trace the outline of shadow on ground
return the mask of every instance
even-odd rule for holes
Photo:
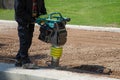
[[[43,66],[39,66],[40,68],[49,69],[53,69],[67,71],[79,73],[83,73],[94,74],[106,75],[108,75],[112,74],[112,73],[111,69],[101,66],[97,65],[81,65],[79,66],[74,67],[66,66],[55,67]]]
[[[112,73],[111,69],[109,69],[105,67],[97,65],[82,65],[78,66],[69,68],[66,68],[67,71],[70,71],[80,73],[86,73],[93,74],[97,74],[110,75]]]

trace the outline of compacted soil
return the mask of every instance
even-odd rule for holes
[[[68,67],[70,71],[82,73],[94,74],[96,75],[112,77],[120,79],[120,33],[111,32],[93,31],[82,30],[74,29],[69,29],[68,27],[67,32],[68,30],[68,35],[66,44],[63,47],[63,53],[61,58],[60,59],[60,65],[62,66],[66,66]],[[4,29],[4,25],[1,25],[0,32],[0,60],[1,62],[14,63],[14,61],[15,55],[16,55],[19,48],[19,43],[17,33],[17,27],[11,28],[10,29],[8,24]],[[33,42],[29,51],[29,55],[32,61],[41,66],[46,66],[46,61],[52,60],[51,59],[50,54],[50,50],[51,44],[45,43],[39,40],[38,41],[39,31],[39,27],[35,27]],[[15,24],[14,26],[16,26]],[[8,26],[8,28],[6,27]]]

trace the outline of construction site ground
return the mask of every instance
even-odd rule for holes
[[[120,33],[114,32],[108,32],[87,30],[73,29],[67,28],[68,33],[67,40],[66,44],[63,47],[63,53],[61,58],[60,59],[60,66],[66,66],[73,72],[84,73],[91,74],[116,78],[120,79]],[[0,61],[3,62],[10,63],[14,63],[14,60],[19,48],[19,42],[17,32],[17,26],[13,24],[14,28],[9,28],[9,27],[9,25],[0,25]],[[32,44],[30,49],[29,50],[29,55],[32,61],[39,65],[40,66],[47,66],[45,61],[49,61],[51,59],[50,54],[50,50],[51,44],[45,43],[41,41],[38,39],[39,33],[39,27],[36,26],[35,29]],[[4,28],[4,26],[7,27],[8,27],[8,28]]]

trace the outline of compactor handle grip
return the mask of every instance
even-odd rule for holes
[[[49,14],[48,19],[57,18],[63,18],[61,14],[62,13],[56,12],[52,12],[54,13]],[[55,16],[56,15],[58,16]]]

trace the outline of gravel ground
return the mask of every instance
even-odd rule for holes
[[[120,78],[120,33],[115,32],[99,31],[86,30],[72,29],[68,28],[67,30],[68,32],[68,36],[66,44],[63,47],[63,54],[60,60],[60,65],[63,66],[68,66],[69,68],[70,69],[75,72],[86,73],[98,75],[103,76],[113,77],[116,78]],[[16,25],[5,25],[1,24],[0,27],[0,61],[3,62],[11,63],[15,62],[11,59],[14,59],[19,47]],[[45,62],[49,60],[50,60],[50,47],[51,45],[38,40],[39,31],[39,27],[35,27],[33,42],[31,47],[29,51],[29,55],[32,61],[36,63],[41,66],[46,66]],[[9,26],[13,26],[14,28],[9,27]]]

